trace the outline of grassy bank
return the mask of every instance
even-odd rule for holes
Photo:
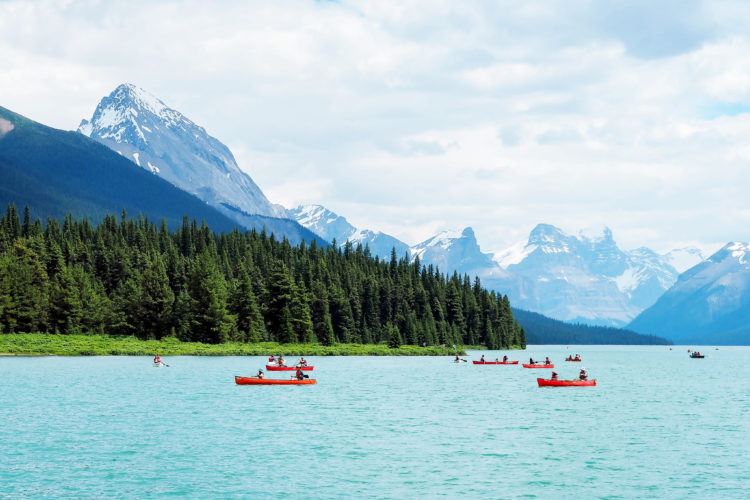
[[[164,356],[190,355],[213,356],[252,356],[274,354],[316,356],[356,355],[379,356],[392,356],[397,355],[410,356],[423,355],[427,356],[454,355],[455,351],[450,347],[430,346],[426,347],[408,346],[393,349],[381,344],[339,344],[331,346],[325,346],[313,344],[281,344],[270,342],[251,344],[240,343],[208,344],[193,342],[182,342],[173,338],[158,340],[140,340],[133,337],[120,337],[100,335],[5,334],[0,334],[0,355],[49,355],[72,356],[99,355],[153,355],[157,353]],[[464,348],[458,348],[462,355]]]

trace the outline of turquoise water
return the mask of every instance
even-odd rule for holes
[[[596,388],[537,388],[535,378],[549,375],[549,370],[530,370],[515,366],[478,366],[452,363],[449,358],[312,358],[318,385],[301,387],[252,387],[234,385],[234,374],[253,374],[265,358],[167,357],[170,368],[154,369],[148,357],[56,358],[0,358],[0,497],[150,497],[173,495],[207,498],[292,496],[296,498],[454,497],[627,498],[746,497],[750,481],[750,348],[702,348],[708,358],[691,361],[682,347],[587,347],[533,346],[527,351],[510,353],[511,359],[551,356],[562,379],[575,377],[579,364],[561,362],[565,354],[579,352],[589,373],[600,382]],[[504,354],[489,352],[488,359]]]

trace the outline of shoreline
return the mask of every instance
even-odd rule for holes
[[[163,356],[263,356],[271,354],[282,354],[287,356],[445,356],[466,355],[467,350],[484,350],[483,346],[459,346],[456,350],[452,347],[403,345],[397,348],[391,348],[383,344],[335,344],[331,346],[316,344],[280,344],[272,342],[264,342],[251,344],[241,343],[207,344],[195,342],[183,342],[174,338],[166,338],[159,340],[143,340],[132,337],[122,337],[103,335],[25,334],[0,334],[0,357],[39,356],[152,356],[158,353]]]

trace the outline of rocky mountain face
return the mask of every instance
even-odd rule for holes
[[[201,127],[151,94],[131,84],[121,84],[98,104],[90,120],[83,120],[78,128],[79,132],[109,147],[145,169],[203,200],[229,217],[246,226],[252,225],[252,215],[289,218],[284,208],[272,204],[248,175],[239,168],[230,150],[218,140],[210,135]]]
[[[697,343],[747,345],[750,340],[750,243],[733,242],[728,244],[706,260],[683,273],[671,289],[664,294],[650,307],[641,313],[629,326],[633,330],[667,337],[680,344]]]
[[[347,241],[369,247],[371,254],[385,259],[390,258],[391,252],[394,248],[400,258],[410,250],[407,244],[390,235],[381,232],[364,229],[359,229],[349,223],[347,219],[319,205],[301,205],[288,211],[292,218],[327,241],[331,242],[335,240],[339,246],[343,246]]]

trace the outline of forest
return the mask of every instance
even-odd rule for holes
[[[346,245],[292,244],[261,231],[215,233],[206,225],[184,217],[180,228],[170,231],[164,220],[159,225],[145,218],[108,215],[98,224],[68,216],[62,221],[33,219],[27,206],[21,215],[14,205],[9,205],[0,222],[0,333],[101,334],[128,336],[144,339],[174,338],[184,341],[209,343],[242,342],[316,343],[325,346],[343,343],[402,345],[482,345],[491,349],[526,346],[525,332],[515,319],[507,296],[483,288],[478,278],[443,274],[440,270],[392,252],[390,259],[373,258],[367,247]]]

